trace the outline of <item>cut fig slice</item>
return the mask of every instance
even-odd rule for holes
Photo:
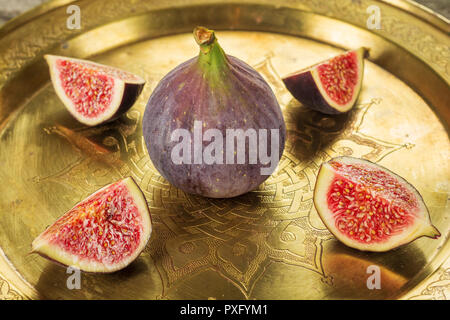
[[[52,83],[56,93],[67,109],[78,121],[89,126],[93,126],[116,119],[130,109],[137,99],[141,92],[145,83],[145,80],[134,74],[112,67],[84,60],[52,55],[44,55],[49,66]]]
[[[364,67],[364,59],[367,55],[368,51],[364,47],[359,49],[346,52],[342,54],[307,68],[286,76],[282,79],[286,87],[295,98],[307,107],[326,114],[338,114],[347,112],[354,106],[361,89]]]
[[[32,252],[42,256],[66,266],[71,266],[87,272],[110,273],[124,268],[137,258],[146,245],[150,237],[152,229],[151,219],[147,203],[141,190],[131,177],[129,177],[104,187],[77,204],[35,239],[32,244]]]
[[[339,240],[350,247],[365,251],[387,251],[412,241],[422,236],[436,238],[440,236],[439,231],[432,225],[427,207],[418,191],[404,179],[385,168],[369,161],[350,157],[337,157],[323,164],[319,170],[314,193],[314,204],[322,220],[331,233]]]

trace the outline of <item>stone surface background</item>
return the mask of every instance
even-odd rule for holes
[[[9,20],[23,12],[50,0],[0,0],[0,26]],[[416,2],[422,4],[446,17],[448,19],[450,19],[450,0],[416,0]]]
[[[47,0],[0,0],[0,25],[4,24],[5,22],[22,13],[40,4],[49,1]]]
[[[416,2],[425,6],[440,14],[448,19],[450,19],[450,0],[417,0],[414,2]]]
[[[442,15],[448,19],[450,19],[450,0],[417,0],[416,2],[428,7],[429,8],[438,13]]]

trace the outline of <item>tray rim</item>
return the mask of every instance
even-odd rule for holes
[[[391,6],[417,18],[442,32],[450,34],[450,20],[429,8],[412,0],[374,0],[376,1]],[[80,1],[74,0],[51,0],[26,11],[18,16],[8,21],[0,27],[0,40],[6,35],[41,17],[54,10],[71,4],[75,4]],[[440,251],[433,257],[428,266],[434,265],[433,271],[426,276],[420,281],[412,285],[409,291],[401,295],[398,299],[403,299],[411,297],[411,291],[419,292],[428,287],[432,281],[429,279],[434,279],[444,266],[450,268],[450,241],[446,241]],[[25,298],[32,299],[40,299],[40,294],[26,281],[9,261],[0,246],[0,267],[2,263],[9,268],[11,273],[27,286],[30,291],[27,293],[18,289],[16,283],[9,283],[11,291],[15,289]],[[0,285],[3,278],[4,274],[0,273]],[[440,76],[444,81],[448,83],[444,77]]]
[[[384,3],[420,18],[422,20],[431,24],[442,31],[449,33],[450,31],[450,19],[448,19],[444,16],[423,5],[412,0],[377,0],[375,1]],[[9,20],[0,27],[0,39],[6,34],[39,17],[57,8],[78,2],[77,0],[49,0],[49,1],[25,11],[19,15]]]

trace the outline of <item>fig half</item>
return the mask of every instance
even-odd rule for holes
[[[418,191],[407,181],[391,171],[379,165],[366,160],[349,157],[337,157],[321,165],[317,179],[314,194],[314,204],[323,222],[336,238],[349,247],[365,251],[387,251],[412,241],[422,236],[436,238],[440,236],[439,231],[432,225],[427,207]]]
[[[294,97],[304,105],[314,110],[327,114],[338,114],[348,112],[354,105],[360,92],[362,83],[364,67],[364,59],[367,55],[368,51],[364,48],[360,48],[342,54],[307,68],[286,76],[282,79],[286,87]]]
[[[75,267],[87,272],[110,273],[124,268],[137,258],[146,245],[150,237],[152,229],[151,219],[147,203],[141,190],[131,177],[129,177],[104,187],[91,195],[76,205],[61,217],[34,240],[32,244],[32,252],[37,253],[44,257],[63,265]]]
[[[44,55],[49,66],[52,83],[56,93],[68,111],[80,122],[91,127],[102,123],[115,120],[131,108],[140,94],[145,83],[144,79],[132,73],[112,67],[96,63],[86,60],[50,55]]]

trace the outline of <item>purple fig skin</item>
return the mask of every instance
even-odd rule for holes
[[[112,122],[118,119],[128,111],[133,106],[143,89],[145,83],[126,83],[125,86],[122,99],[119,106],[114,114],[106,118],[102,118],[102,114],[98,118],[98,122],[94,125],[99,125]],[[83,120],[79,118],[75,115],[73,115],[77,120],[83,123]],[[88,125],[91,126],[93,125]]]
[[[124,114],[132,107],[138,98],[142,91],[145,83],[126,83],[125,85],[124,92],[121,103],[117,110],[110,118],[106,119],[101,123],[106,123],[114,121],[121,117]]]
[[[270,176],[261,174],[260,168],[270,166],[261,164],[258,157],[257,164],[249,164],[248,139],[246,139],[246,164],[226,164],[226,129],[256,129],[268,129],[268,150],[267,154],[271,154],[270,129],[279,129],[279,150],[273,150],[281,156],[285,146],[286,129],[282,113],[274,93],[261,75],[248,65],[234,56],[225,55],[228,73],[215,73],[213,77],[208,78],[198,63],[198,57],[193,58],[176,67],[163,78],[153,92],[148,102],[143,119],[143,134],[150,157],[157,170],[173,185],[188,193],[214,198],[227,198],[234,197],[255,189]],[[223,164],[174,164],[171,158],[171,149],[180,142],[171,142],[171,133],[178,128],[188,129],[192,136],[194,121],[203,121],[203,133],[210,128],[220,130],[223,137]],[[203,141],[203,150],[212,142]],[[193,146],[190,153],[193,155]]]
[[[293,75],[282,79],[286,87],[294,97],[304,105],[310,108],[325,114],[334,115],[344,113],[329,105],[327,101],[324,99],[317,86],[310,71],[306,71],[306,72],[298,74]]]

